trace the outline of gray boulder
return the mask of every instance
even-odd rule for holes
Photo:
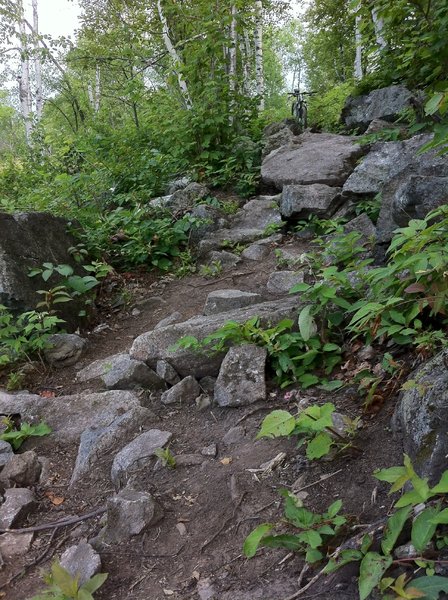
[[[196,203],[204,199],[211,194],[208,188],[198,183],[190,183],[183,189],[177,191],[172,194],[166,203],[166,207],[173,213],[179,213],[189,211],[193,209]]]
[[[275,271],[270,276],[267,283],[267,289],[270,293],[280,295],[288,294],[291,288],[295,285],[304,282],[304,271],[291,271],[287,270],[285,271]]]
[[[80,275],[85,274],[68,251],[69,248],[76,245],[76,239],[67,232],[69,222],[64,219],[45,213],[32,212],[9,214],[0,212],[0,302],[15,311],[22,312],[35,309],[36,305],[41,299],[37,292],[45,287],[53,287],[60,280],[60,276],[52,276],[47,284],[38,276],[32,278],[28,277],[29,269],[34,268],[41,268],[44,262],[69,265]],[[57,305],[59,316],[66,320],[68,328],[76,329],[79,323],[79,311],[83,308],[81,300],[69,302]]]
[[[23,533],[19,535],[15,533],[5,533],[0,536],[0,566],[2,562],[3,558],[6,563],[10,562],[12,563],[21,557],[24,557],[29,551],[34,538],[34,532],[29,533]]]
[[[415,163],[415,167],[419,169],[419,163],[423,164],[427,161],[429,154],[424,154],[425,158],[417,155],[418,150],[432,138],[425,134],[416,136],[404,141],[378,143],[373,145],[372,149],[356,168],[344,184],[342,193],[345,198],[358,199],[368,196],[374,196],[382,191],[384,184],[406,168],[410,164]]]
[[[0,529],[7,529],[15,527],[28,515],[35,505],[35,498],[34,494],[30,489],[24,488],[12,488],[7,490],[4,495],[4,501],[0,508]]]
[[[140,402],[137,396],[129,391],[110,391],[91,394],[87,393],[51,398],[44,398],[38,395],[24,394],[9,394],[0,392],[0,414],[20,414],[23,421],[34,423],[45,421],[53,430],[49,437],[51,444],[58,443],[77,443],[83,431],[90,426],[105,418],[112,419],[136,407],[140,407]],[[36,447],[46,443],[47,436],[40,438],[33,438],[33,446]]]
[[[202,203],[201,205],[195,206],[191,212],[191,216],[202,221],[196,225],[194,225],[190,231],[190,244],[196,245],[205,237],[212,234],[214,232],[227,226],[227,221],[219,209]]]
[[[375,90],[366,95],[355,97],[349,97],[342,112],[342,119],[346,126],[351,129],[355,128],[363,132],[367,129],[370,123],[375,119],[379,119],[390,122],[396,120],[402,112],[411,106],[414,95],[405,87],[401,85],[394,85],[387,87]]]
[[[183,176],[170,182],[169,183],[167,187],[166,192],[168,195],[172,195],[174,193],[179,190],[185,189],[191,182],[192,184],[191,178],[187,176]]]
[[[144,432],[127,445],[115,456],[111,469],[111,480],[117,490],[126,486],[128,479],[137,472],[148,467],[151,463],[155,455],[155,451],[164,447],[171,439],[173,433],[166,431],[161,431],[157,429],[153,429]]]
[[[218,251],[215,250],[210,252],[209,256],[209,260],[211,265],[215,264],[219,264],[224,269],[230,269],[235,267],[241,260],[239,256],[233,253],[224,250]]]
[[[157,374],[165,381],[171,385],[174,385],[180,382],[180,378],[178,374],[175,370],[166,360],[162,360],[157,361],[156,370]]]
[[[14,456],[14,453],[11,445],[7,442],[6,441],[0,440],[0,469],[5,466],[10,459]]]
[[[410,219],[422,219],[430,212],[435,209],[444,204],[448,204],[448,177],[411,175],[397,190],[394,196],[391,210],[393,221],[399,226],[403,227],[407,225]]]
[[[98,470],[102,473],[109,469],[114,456],[123,446],[131,441],[141,431],[141,427],[148,426],[154,419],[154,414],[149,409],[139,406],[112,418],[102,418],[95,424],[90,426],[82,433],[75,465],[70,482],[70,487],[82,480],[98,478]]]
[[[269,323],[273,325],[285,318],[293,318],[297,315],[298,302],[297,298],[288,298],[281,301],[271,301],[215,315],[194,317],[188,321],[145,333],[135,339],[130,351],[131,356],[144,361],[151,366],[155,366],[158,360],[163,359],[167,360],[183,378],[190,375],[199,379],[208,375],[216,377],[224,355],[210,356],[205,353],[195,353],[187,349],[174,349],[174,347],[181,338],[189,335],[194,336],[201,340],[224,325],[228,321],[243,323],[255,315],[259,316],[263,326]]]
[[[233,310],[259,303],[262,297],[258,294],[236,290],[227,289],[225,290],[217,290],[210,293],[207,298],[203,311],[204,315],[209,315],[216,314]]]
[[[267,257],[270,253],[270,249],[268,245],[259,243],[253,243],[244,250],[241,255],[243,259],[254,261],[260,261]]]
[[[264,158],[270,154],[273,151],[283,146],[290,144],[295,138],[294,134],[289,127],[285,126],[266,137],[263,141],[262,158]]]
[[[104,530],[101,531],[97,539],[97,543],[101,547],[102,544],[119,544],[127,541],[134,536],[144,533],[150,527],[158,523],[163,516],[163,511],[160,506],[148,492],[138,491],[130,489],[124,489],[116,495],[108,500],[107,507],[107,524]]]
[[[189,404],[194,403],[197,397],[202,393],[199,385],[195,378],[191,376],[188,376],[174,386],[169,390],[163,393],[161,397],[161,402],[165,405],[169,405],[179,403]]]
[[[360,243],[366,243],[374,241],[376,234],[376,229],[373,223],[366,213],[362,213],[344,225],[344,233],[348,234],[354,231],[359,233],[363,236],[360,239]]]
[[[41,464],[38,459],[38,455],[33,449],[19,454],[14,454],[7,463],[0,475],[0,482],[5,483],[7,487],[11,487],[15,486],[20,487],[30,487],[36,484],[39,480],[42,468]]]
[[[337,209],[341,203],[341,188],[328,186],[321,184],[313,184],[309,185],[284,185],[280,205],[280,210],[283,217],[298,219],[306,219],[312,215],[327,219],[331,217]]]
[[[81,542],[80,544],[67,548],[60,558],[60,565],[70,573],[73,577],[77,577],[80,587],[95,575],[101,571],[101,556],[93,549],[91,545],[85,542]]]
[[[158,322],[154,329],[159,329],[182,321],[182,315],[180,312],[176,311],[167,317]]]
[[[293,146],[284,146],[270,153],[262,163],[261,174],[263,183],[273,186],[281,191],[285,185],[305,185],[318,183],[334,187],[342,186],[353,170],[357,160],[365,152],[353,137],[331,134],[315,134],[307,132],[297,137]]]
[[[44,356],[46,361],[52,366],[56,368],[61,368],[76,364],[79,360],[87,344],[87,340],[76,334],[61,334],[63,333],[51,335],[48,339],[48,343],[52,346],[44,350]]]
[[[446,407],[448,403],[448,370],[447,365],[448,349],[445,349],[411,375],[407,383],[407,389],[400,394],[393,420],[394,430],[401,430],[404,450],[410,457],[417,473],[422,477],[429,478],[431,486],[435,484],[447,467],[446,457],[448,453],[448,425],[446,417]]]
[[[140,388],[160,389],[165,387],[164,381],[151,369],[145,363],[133,359],[127,354],[119,354],[95,361],[83,369],[78,372],[76,377],[79,382],[84,382],[96,380],[100,380],[108,389],[122,389],[120,390]]]
[[[229,407],[246,406],[266,398],[266,387],[265,374],[267,351],[263,348],[253,345],[242,345],[229,350],[223,362],[215,385],[214,396],[215,402],[222,407]]]

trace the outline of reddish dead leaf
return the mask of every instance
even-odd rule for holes
[[[425,287],[420,283],[414,283],[410,285],[404,290],[407,293],[414,293],[425,292]]]
[[[52,504],[56,506],[60,506],[65,500],[65,498],[63,497],[56,496],[53,492],[49,491],[48,490],[45,494]]]
[[[39,395],[44,398],[54,398],[56,395],[54,391],[50,390],[44,390],[40,392]]]

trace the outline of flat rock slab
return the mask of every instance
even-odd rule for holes
[[[254,345],[249,344],[230,348],[223,362],[215,385],[214,396],[215,402],[222,407],[232,407],[247,406],[259,401],[266,399],[266,385],[265,374],[267,355],[267,350]]]
[[[47,437],[53,442],[69,443],[78,442],[83,431],[90,426],[105,418],[113,418],[135,407],[140,407],[140,402],[137,396],[129,391],[110,391],[102,393],[86,394],[81,394],[51,398],[44,398],[38,395],[24,394],[9,394],[0,392],[0,414],[20,414],[24,421],[35,423],[43,420],[51,427],[52,433],[48,436],[41,438],[33,438],[34,447],[46,442]]]
[[[67,570],[73,577],[77,577],[80,586],[84,584],[101,570],[101,559],[99,554],[93,549],[91,545],[85,542],[83,542],[77,545],[69,547],[62,555],[60,561],[61,566]]]
[[[0,557],[4,559],[7,562],[11,562],[21,557],[25,556],[30,549],[34,537],[34,533],[23,533],[19,535],[12,533],[7,533],[0,535]]]
[[[201,389],[198,383],[194,377],[188,376],[168,390],[162,394],[161,399],[162,404],[169,405],[178,403],[189,404],[193,403],[201,393]]]
[[[109,418],[100,419],[96,424],[88,428],[82,433],[75,465],[69,485],[73,486],[81,480],[88,480],[97,478],[97,470],[104,472],[108,471],[115,455],[138,434],[142,427],[148,426],[153,421],[155,416],[149,409],[139,406],[125,413]]]
[[[445,349],[409,376],[409,389],[401,393],[395,412],[393,420],[394,427],[401,430],[404,450],[410,457],[417,473],[422,477],[428,478],[430,485],[435,485],[447,467],[446,457],[448,453],[448,425],[446,417],[446,408],[448,404],[448,370],[446,364],[448,356],[448,349]]]
[[[18,526],[22,520],[26,517],[35,505],[35,497],[33,492],[27,488],[12,488],[7,490],[4,495],[4,501],[0,508],[0,529],[8,529]]]
[[[156,366],[158,360],[163,359],[168,361],[182,377],[193,376],[198,379],[207,376],[217,376],[224,355],[212,356],[187,349],[175,349],[174,347],[180,339],[186,336],[194,336],[201,340],[224,325],[228,321],[243,323],[254,316],[259,316],[262,325],[270,324],[274,325],[285,318],[294,318],[297,314],[299,302],[297,298],[289,298],[278,301],[266,302],[237,310],[210,316],[198,316],[184,322],[142,334],[134,342],[130,351],[130,355],[138,360],[143,360],[152,367]]]
[[[238,290],[227,289],[225,290],[217,290],[210,293],[207,298],[204,308],[204,315],[209,315],[216,314],[233,310],[259,303],[261,299],[261,295],[254,293],[246,292]]]
[[[288,270],[284,271],[275,271],[270,276],[267,283],[267,290],[271,293],[280,295],[288,294],[291,288],[296,284],[304,282],[304,273],[301,271],[293,271]]]
[[[164,381],[151,369],[144,363],[131,358],[128,354],[123,353],[95,361],[77,373],[76,379],[80,382],[99,380],[109,389],[134,389],[140,387],[151,389],[159,389],[165,387]]]
[[[282,216],[286,218],[302,219],[306,219],[312,215],[322,218],[330,218],[341,204],[341,187],[332,187],[322,184],[312,184],[310,185],[284,185],[281,197],[280,208]]]
[[[333,187],[342,186],[353,170],[359,157],[361,157],[364,151],[354,138],[327,133],[323,134],[315,134],[306,132],[296,138],[294,146],[284,146],[272,152],[263,162],[261,170],[261,175],[263,183],[274,186],[281,191],[285,185],[295,184],[304,185],[320,183]]]
[[[127,445],[116,455],[112,464],[111,473],[111,480],[117,490],[125,486],[129,478],[137,472],[148,467],[154,459],[155,451],[162,448],[169,442],[172,437],[172,433],[168,431],[163,431],[156,429],[152,429],[144,432]]]
[[[270,250],[267,244],[254,243],[249,246],[242,252],[241,257],[244,259],[254,261],[260,261],[267,257],[270,253]]]

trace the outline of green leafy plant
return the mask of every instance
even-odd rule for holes
[[[332,416],[336,407],[331,403],[327,403],[321,406],[312,405],[304,409],[296,416],[291,415],[288,411],[276,410],[267,415],[263,421],[257,439],[264,437],[272,438],[295,435],[299,438],[299,448],[302,444],[306,444],[306,455],[309,460],[314,460],[328,455],[334,449],[341,453],[352,446],[351,437],[348,432],[354,432],[356,427],[347,428],[347,434],[343,435],[336,430],[333,424]]]
[[[265,523],[257,527],[246,539],[243,546],[243,553],[248,558],[252,558],[260,547],[285,548],[305,555],[305,560],[311,564],[318,562],[326,556],[330,543],[334,541],[342,527],[346,524],[347,518],[339,515],[342,505],[342,501],[338,500],[331,504],[323,514],[314,513],[303,506],[303,501],[287,490],[279,491],[285,499],[284,518],[279,524]],[[280,526],[284,532],[274,535],[271,531]],[[289,528],[293,528],[294,533],[287,533]]]
[[[18,371],[13,371],[8,374],[7,381],[6,389],[9,391],[13,391],[18,390],[22,387],[25,380],[25,374],[20,370]]]
[[[23,443],[30,437],[41,437],[50,434],[52,430],[46,423],[42,422],[36,426],[25,422],[21,424],[19,429],[16,428],[14,423],[10,417],[4,417],[1,422],[5,428],[3,432],[0,435],[0,439],[4,441],[9,442],[14,450],[18,450]]]
[[[176,461],[174,456],[169,448],[159,448],[154,451],[155,455],[161,460],[163,465],[168,468],[172,469],[176,468]]]
[[[201,266],[199,272],[200,275],[206,278],[211,278],[219,276],[222,272],[223,269],[221,261],[216,260],[209,263],[211,264]]]
[[[50,573],[43,576],[44,581],[48,587],[30,600],[94,600],[93,594],[103,585],[109,575],[105,573],[97,574],[81,585],[79,583],[79,576],[74,577],[56,561],[52,564]]]

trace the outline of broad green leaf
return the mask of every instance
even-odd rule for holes
[[[448,524],[448,508],[447,508],[438,513],[436,517],[431,520],[432,523],[437,524]]]
[[[243,545],[243,551],[244,555],[248,558],[252,558],[256,553],[259,547],[262,540],[273,528],[272,524],[265,523],[260,525],[254,530],[252,531],[246,539]]]
[[[279,535],[271,536],[267,536],[262,539],[263,546],[274,548],[285,548],[291,551],[303,551],[303,542],[299,538],[299,536],[288,534],[281,534]]]
[[[424,501],[421,497],[416,491],[412,490],[413,491],[406,492],[395,504],[395,508],[401,508],[410,505],[415,505],[419,504]]]
[[[69,265],[63,264],[65,265],[58,265],[55,269],[59,274],[65,277],[71,276],[73,273],[73,268]]]
[[[291,434],[295,428],[296,420],[288,411],[276,410],[267,415],[263,421],[259,432],[256,437],[257,440],[263,437],[269,437],[273,438],[281,436],[287,436]]]
[[[360,549],[361,553],[364,555],[367,553],[373,542],[373,537],[369,534],[365,534],[363,537]]]
[[[295,285],[289,290],[289,292],[290,294],[307,291],[311,286],[309,284],[303,283],[299,283]]]
[[[336,501],[330,505],[326,512],[326,514],[330,519],[337,515],[341,509],[342,507],[342,500],[338,500]]]
[[[439,576],[424,576],[413,580],[410,584],[412,587],[425,593],[424,600],[438,600],[440,592],[448,592],[448,578]]]
[[[439,482],[435,487],[431,489],[431,493],[436,494],[448,493],[448,471],[444,471]]]
[[[306,562],[310,564],[312,564],[319,561],[323,559],[323,555],[319,550],[311,548],[307,550],[305,557]]]
[[[394,467],[375,471],[373,476],[380,481],[384,481],[388,483],[394,483],[400,478],[405,475],[406,475],[406,471],[405,467],[398,466]]]
[[[316,531],[312,530],[308,530],[296,535],[300,541],[314,549],[318,548],[322,543],[322,538]]]
[[[375,552],[368,552],[361,561],[358,587],[359,589],[360,600],[366,600],[372,591],[380,582],[384,574],[392,563],[392,557],[388,556],[383,556]]]
[[[316,385],[321,380],[316,375],[310,374],[308,373],[303,375],[298,378],[298,380],[302,385],[302,387],[306,389],[307,388]]]
[[[312,305],[306,305],[302,310],[299,315],[298,323],[300,332],[304,341],[308,341],[315,332],[316,330],[315,322],[313,316],[311,315]]]
[[[329,574],[337,570],[343,566],[351,562],[358,561],[362,560],[363,554],[359,550],[351,549],[342,550],[337,559],[331,559],[324,569],[324,574]]]
[[[441,92],[437,92],[429,99],[425,105],[425,114],[428,115],[432,115],[436,113],[439,108],[439,106],[443,100],[445,95]]]
[[[51,571],[53,580],[64,594],[70,597],[76,597],[79,587],[78,582],[78,578],[74,578],[70,573],[57,562],[52,563]]]
[[[430,507],[422,511],[415,519],[412,526],[411,535],[411,541],[416,550],[420,552],[423,552],[434,535],[437,526],[433,521],[437,516],[440,511],[440,507]]]
[[[94,600],[94,598],[92,594],[88,591],[84,589],[80,589],[76,598],[78,599],[76,600]]]
[[[407,506],[397,511],[388,519],[381,543],[381,547],[384,554],[389,555],[392,551],[397,540],[411,512],[411,507]]]
[[[339,389],[345,385],[344,381],[338,380],[331,380],[333,381],[329,381],[321,383],[317,388],[322,389],[326,391],[333,391]]]
[[[331,447],[333,443],[333,440],[329,434],[324,432],[321,432],[314,437],[307,445],[306,451],[306,455],[309,460],[319,459],[329,453]]]
[[[91,593],[92,594],[102,586],[108,577],[108,573],[100,573],[91,578],[87,582],[82,585],[81,589]]]

